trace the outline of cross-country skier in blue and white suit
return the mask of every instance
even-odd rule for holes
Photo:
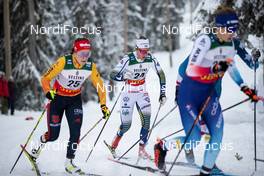
[[[197,117],[206,101],[209,100],[201,116],[201,119],[207,127],[211,137],[205,151],[203,165],[200,171],[200,175],[210,175],[211,172],[221,148],[221,144],[223,135],[223,128],[224,122],[221,107],[219,103],[219,99],[221,91],[221,80],[227,70],[236,83],[240,86],[242,91],[251,98],[252,102],[260,100],[255,91],[247,86],[244,82],[235,66],[235,63],[233,59],[237,53],[241,58],[250,68],[254,68],[256,63],[256,67],[258,67],[258,63],[254,62],[251,56],[246,51],[240,42],[240,41],[234,38],[238,25],[238,17],[233,9],[226,7],[220,6],[216,12],[215,20],[216,30],[214,33],[204,34],[200,35],[195,41],[193,49],[191,53],[185,61],[181,64],[179,72],[182,80],[178,80],[180,84],[177,88],[176,98],[178,103],[182,122],[184,128],[185,134],[189,134],[186,144],[184,149],[185,151],[190,151],[199,144],[201,137],[201,129],[200,122],[196,123],[194,127],[190,133],[189,132]],[[165,168],[165,157],[167,151],[176,148],[180,148],[186,139],[186,136],[182,136],[166,141],[160,141],[154,146],[155,162],[158,168],[163,169]],[[260,53],[257,49],[252,52],[254,58],[260,57]]]

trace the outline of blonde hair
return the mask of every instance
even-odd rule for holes
[[[223,5],[219,5],[221,6],[218,6],[214,13],[215,17],[217,15],[225,14],[236,13],[234,9],[231,7]]]

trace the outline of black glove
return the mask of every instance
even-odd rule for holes
[[[166,102],[166,95],[162,93],[161,95],[160,93],[159,101],[161,105],[164,105]]]
[[[56,95],[56,91],[55,90],[51,90],[46,93],[46,98],[47,98],[52,101],[53,100],[54,100]]]
[[[227,61],[221,61],[217,62],[215,65],[214,63],[213,70],[212,68],[213,73],[225,72],[228,68],[229,64]]]
[[[260,49],[254,48],[253,49],[251,52],[251,56],[252,55],[254,61],[258,61],[259,57],[260,59],[261,54],[259,50]]]
[[[241,88],[241,92],[242,91],[254,102],[258,102],[259,99],[257,95],[255,90],[250,88],[249,87],[245,85],[246,86],[242,86]]]
[[[101,109],[104,116],[103,115],[103,119],[108,119],[110,115],[110,112],[106,105],[102,104],[104,105],[101,105]]]

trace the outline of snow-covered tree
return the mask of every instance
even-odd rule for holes
[[[253,34],[251,35],[255,35],[258,37],[263,37],[264,35],[264,24],[263,26],[264,20],[264,2],[261,0],[243,0],[243,1],[241,4],[237,3],[238,13],[240,17],[240,29],[239,31],[241,36],[246,39],[248,35]]]
[[[73,1],[69,0],[63,1],[56,0],[42,1],[34,0],[29,9],[29,1],[10,1],[11,44],[12,50],[12,74],[19,88],[17,98],[17,109],[42,109],[45,97],[40,85],[40,77],[57,58],[62,55],[71,52],[72,47],[72,43],[78,35],[74,34],[69,30],[64,33],[58,31],[66,25],[79,28],[84,26],[87,30],[85,36],[91,39],[93,51],[91,56],[98,65],[98,69],[105,80],[109,79],[108,75],[112,68],[124,54],[124,23],[123,19],[124,15],[124,2],[121,0],[93,0],[85,1],[81,0]],[[155,0],[148,0],[144,1],[137,0],[133,1],[128,1],[128,9],[127,13],[128,19],[128,45],[130,52],[135,46],[135,39],[142,35],[149,36],[153,50],[168,50],[167,39],[162,33],[162,24],[166,24],[168,17],[165,12],[168,11],[170,15],[170,22],[172,25],[177,24],[181,21],[181,10],[184,4],[182,0],[168,0],[169,4],[165,7],[163,2]],[[83,97],[84,100],[96,99],[96,92],[89,83],[85,85]],[[34,29],[42,27],[47,27],[59,28],[54,31],[45,31],[45,34],[37,34],[32,38],[32,16],[35,23]],[[4,63],[4,53],[3,44],[0,48],[3,52],[0,53],[0,62]],[[0,44],[3,43],[3,30],[0,30]],[[0,69],[5,70],[4,65],[5,64],[1,64]],[[173,43],[176,43],[177,38],[173,38]],[[3,6],[3,0],[0,0],[1,7]],[[0,14],[3,14],[3,8],[1,8]],[[99,29],[99,34],[95,32]],[[32,41],[34,41],[34,45],[32,47]],[[33,58],[32,51],[35,53]]]

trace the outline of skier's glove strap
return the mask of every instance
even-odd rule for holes
[[[46,98],[47,98],[52,101],[53,100],[54,100],[56,95],[56,91],[55,90],[51,90],[46,93]]]
[[[254,89],[252,89],[247,86],[243,86],[241,87],[241,91],[242,91],[254,102],[258,102],[259,98],[256,93]]]
[[[110,112],[106,105],[102,104],[104,105],[101,105],[101,109],[104,116],[103,115],[103,119],[108,119],[110,115]]]
[[[160,94],[159,101],[162,106],[166,103],[166,95],[164,94]]]

